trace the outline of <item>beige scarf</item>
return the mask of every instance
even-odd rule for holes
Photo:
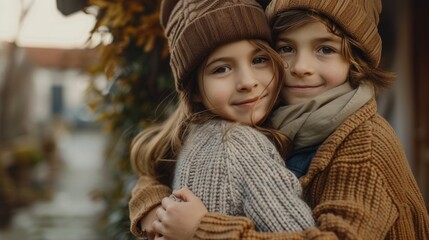
[[[281,107],[273,113],[271,120],[274,128],[279,130],[291,139],[294,143],[294,150],[322,143],[331,133],[351,115],[359,109],[373,97],[374,90],[371,84],[361,84],[358,88],[354,89],[350,86],[349,81],[337,87],[329,90],[306,103]]]

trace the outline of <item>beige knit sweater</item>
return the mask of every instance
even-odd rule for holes
[[[311,214],[311,210],[301,198],[302,188],[296,176],[286,168],[284,161],[273,144],[259,131],[251,127],[223,120],[212,120],[202,124],[193,124],[183,148],[178,157],[174,176],[173,189],[179,189],[187,186],[204,204],[209,212],[215,212],[235,216],[246,216],[254,222],[256,230],[265,232],[292,231],[299,231],[315,225]]]
[[[194,237],[198,239],[376,239],[429,239],[429,217],[422,198],[401,146],[393,130],[385,120],[376,113],[376,106],[375,99],[371,101],[345,121],[320,147],[310,166],[308,173],[300,179],[304,192],[304,198],[313,210],[313,215],[319,227],[293,233],[260,233],[255,231],[253,223],[247,218],[222,215],[214,213],[209,213],[204,216]],[[169,189],[153,181],[144,182],[146,177],[142,177],[134,189],[133,195],[130,203],[130,216],[132,224],[132,233],[137,234],[136,222],[149,210],[148,206],[158,204],[161,196],[168,196]]]

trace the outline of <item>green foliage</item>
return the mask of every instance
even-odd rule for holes
[[[91,70],[94,75],[102,71],[108,79],[108,86],[105,90],[97,88],[95,77],[88,90],[88,105],[98,114],[100,122],[104,125],[104,129],[111,133],[110,143],[106,150],[106,156],[108,163],[109,175],[112,180],[110,187],[104,194],[104,198],[107,204],[107,208],[102,219],[106,226],[105,232],[113,239],[133,239],[129,232],[128,203],[130,191],[134,183],[135,177],[130,165],[129,154],[130,142],[139,131],[156,121],[163,119],[165,115],[163,111],[174,102],[174,86],[168,59],[168,46],[159,22],[159,8],[160,0],[89,0],[90,7],[98,7],[97,20],[92,33],[99,33],[112,39],[109,43],[99,46],[100,54],[100,65]]]

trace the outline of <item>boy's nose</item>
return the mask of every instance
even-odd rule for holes
[[[294,60],[288,63],[290,70],[291,74],[298,77],[302,77],[313,74],[314,70],[311,58],[306,53],[302,53],[302,54],[297,55]]]

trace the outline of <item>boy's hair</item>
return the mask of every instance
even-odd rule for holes
[[[329,31],[342,39],[342,46],[341,53],[350,64],[349,79],[350,84],[355,88],[362,82],[367,81],[371,83],[375,88],[376,93],[380,90],[391,86],[394,76],[392,73],[385,71],[378,67],[378,64],[374,65],[365,50],[363,44],[357,41],[351,36],[339,25],[329,17],[324,15],[320,12],[312,9],[294,9],[278,13],[272,20],[273,37],[275,42],[282,32],[300,27],[308,23],[321,22],[326,26]]]
[[[296,9],[313,10],[330,19],[338,26],[342,29],[344,33],[359,43],[368,60],[368,64],[374,68],[378,67],[381,56],[381,39],[377,28],[382,7],[381,0],[296,0],[272,0],[266,10],[267,17],[271,25],[280,13]]]

